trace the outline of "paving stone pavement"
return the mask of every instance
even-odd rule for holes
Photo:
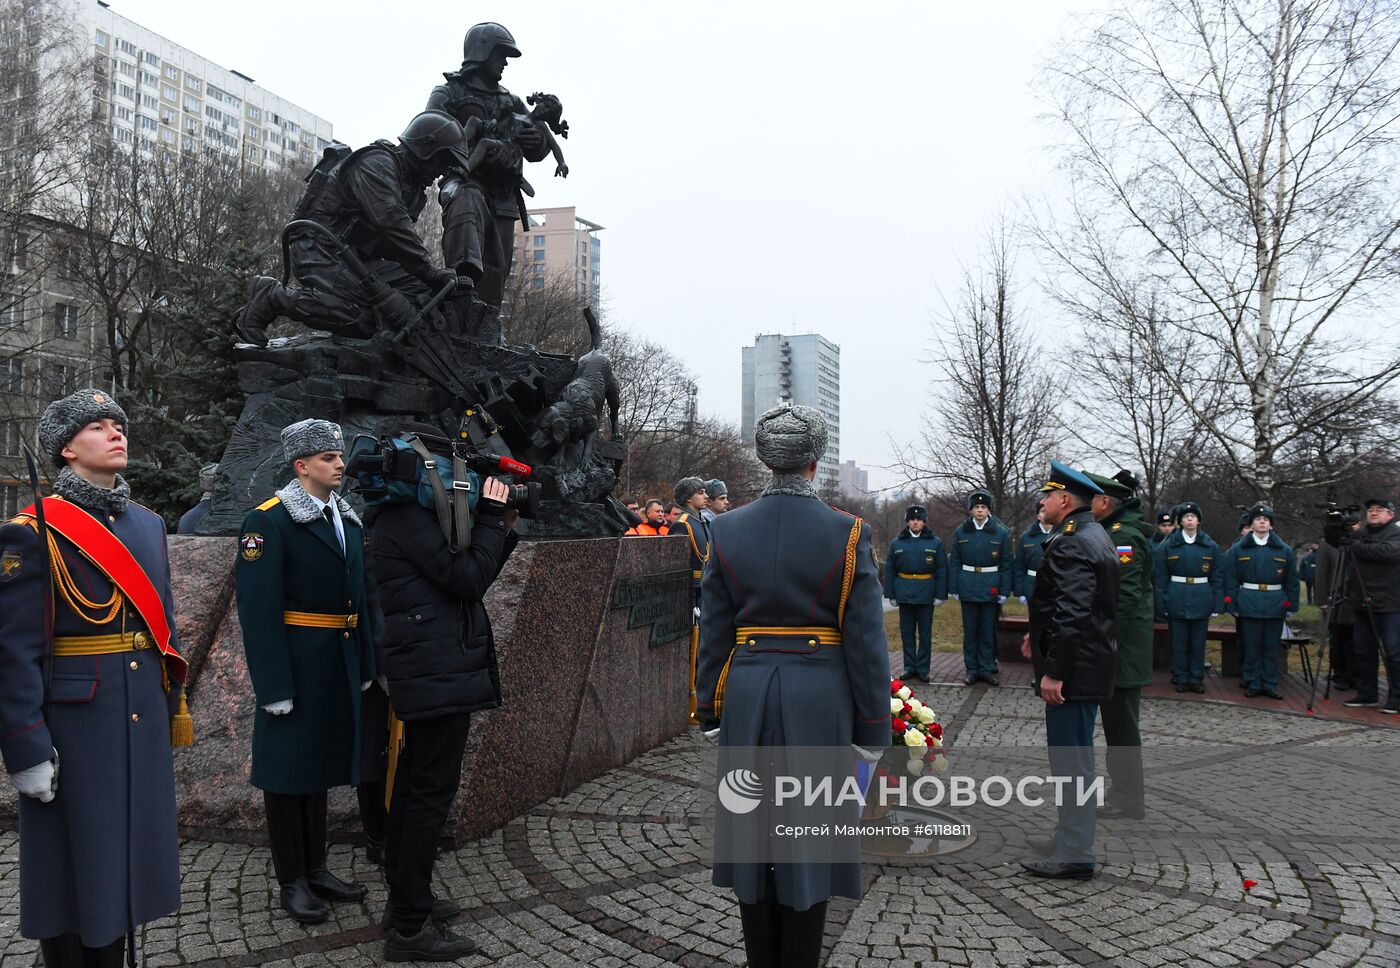
[[[1197,847],[1221,811],[1217,802],[1193,801],[1192,786],[1170,776],[1148,779],[1156,815],[1212,815],[1182,835],[1173,861],[1156,852],[1140,853],[1101,824],[1108,848],[1099,876],[1088,882],[1041,881],[1022,875],[1013,861],[866,862],[864,900],[831,902],[824,965],[843,968],[886,966],[1248,966],[1393,968],[1400,963],[1400,864],[1396,864],[1396,803],[1375,805],[1374,844],[1327,837],[1329,818],[1314,818],[1310,836],[1281,840],[1259,826],[1251,830],[1230,859]],[[459,962],[465,966],[719,966],[744,964],[737,909],[731,894],[710,886],[708,841],[711,798],[703,767],[711,749],[694,731],[440,859],[435,890],[468,906],[457,926],[479,938],[483,953]],[[180,914],[145,926],[141,944],[145,966],[357,966],[381,964],[378,918],[386,900],[382,878],[351,845],[332,846],[331,870],[371,885],[366,903],[337,906],[329,923],[304,929],[279,913],[267,849],[189,840],[182,845],[183,902]],[[1240,707],[1193,705],[1145,699],[1142,730],[1149,745],[1186,732],[1240,752],[1221,768],[1238,770],[1252,752],[1280,747],[1374,749],[1396,761],[1400,730],[1327,722]],[[1044,743],[1042,707],[1026,690],[934,686],[921,689],[947,725],[951,748],[978,741],[1028,746]],[[0,968],[34,965],[36,945],[18,937],[18,850],[14,833],[0,834]],[[1260,882],[1250,893],[1241,889],[1246,876]]]

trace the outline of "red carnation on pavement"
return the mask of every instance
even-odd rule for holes
[[[1246,879],[1243,881],[1243,885],[1245,892],[1250,890],[1259,883],[1252,879]]]

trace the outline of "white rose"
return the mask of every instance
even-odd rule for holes
[[[936,717],[932,710],[925,706],[916,710],[918,721],[922,724],[928,725],[933,723]]]
[[[915,729],[908,729],[904,735],[904,741],[907,747],[925,747],[927,741],[924,734]]]
[[[918,776],[922,775],[924,768],[924,761],[920,758],[916,758],[909,761],[906,768],[911,775]]]
[[[939,772],[946,772],[949,767],[948,758],[944,755],[939,754],[934,762],[934,768]]]
[[[902,712],[904,703],[901,699],[892,697],[890,701],[891,715],[897,715]]]
[[[918,699],[908,699],[912,711],[916,714],[925,707],[923,705]]]
[[[909,700],[912,694],[911,690],[907,686],[903,686],[896,694],[901,700]]]

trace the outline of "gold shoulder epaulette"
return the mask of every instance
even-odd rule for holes
[[[683,512],[677,519],[677,523],[687,523],[689,520],[689,512]]]
[[[256,510],[261,511],[266,511],[271,509],[280,503],[280,497],[274,496],[257,507]]]
[[[1115,522],[1112,526],[1111,530],[1117,531],[1121,529],[1121,522]]]
[[[1078,522],[1075,520],[1071,520],[1065,524],[1063,532],[1065,534],[1072,534],[1076,531]]]
[[[37,521],[33,515],[23,514],[16,515],[6,523],[12,524],[29,525],[37,530]]]

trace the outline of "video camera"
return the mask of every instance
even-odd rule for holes
[[[474,512],[480,499],[482,477],[500,475],[531,476],[532,468],[500,452],[498,427],[482,407],[471,407],[465,411],[455,440],[433,435],[409,433],[376,438],[365,434],[356,435],[347,454],[346,474],[354,478],[368,507],[391,503],[412,503],[438,512],[440,520],[448,520],[449,505],[458,502],[465,491],[465,506]],[[533,518],[537,516],[542,488],[538,482],[507,484],[506,508],[518,510],[522,517]]]
[[[1362,508],[1358,505],[1342,505],[1332,501],[1315,504],[1316,507],[1324,510],[1323,531],[1324,540],[1334,548],[1349,543],[1352,529],[1362,518]]]

